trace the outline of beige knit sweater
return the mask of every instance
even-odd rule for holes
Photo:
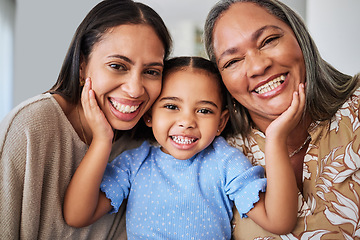
[[[107,215],[89,227],[77,229],[68,226],[64,221],[62,212],[63,198],[68,184],[76,168],[85,154],[87,147],[80,139],[55,99],[49,94],[43,94],[28,100],[17,107],[0,123],[0,239],[103,239],[126,239],[125,224],[125,205],[121,208],[117,214]],[[124,150],[138,146],[140,143],[132,142],[125,135],[114,145],[111,159]]]

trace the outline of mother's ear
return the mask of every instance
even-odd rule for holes
[[[84,86],[86,77],[85,72],[86,64],[84,60],[84,58],[81,54],[80,62],[79,71],[79,80],[80,86]]]
[[[146,126],[151,127],[152,127],[152,117],[150,111],[149,111],[145,113],[143,117],[144,123],[145,121]]]

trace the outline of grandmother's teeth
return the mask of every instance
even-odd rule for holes
[[[286,78],[285,75],[282,75],[265,84],[261,86],[254,90],[259,94],[262,94],[270,91],[281,85],[281,84],[285,79]]]

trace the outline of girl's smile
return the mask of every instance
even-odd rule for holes
[[[152,107],[150,115],[145,116],[147,126],[152,127],[153,133],[158,143],[162,146],[162,150],[167,153],[178,159],[183,160],[190,158],[210,145],[215,137],[219,135],[225,126],[228,118],[228,111],[223,109],[222,95],[220,88],[219,80],[204,70],[196,69],[187,68],[185,69],[178,69],[171,72],[164,77],[162,92]]]

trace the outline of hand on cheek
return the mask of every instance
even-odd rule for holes
[[[92,88],[92,83],[90,78],[87,78],[82,92],[81,100],[84,113],[87,123],[90,128],[92,132],[93,139],[96,138],[100,138],[104,140],[112,140],[113,136],[113,130],[111,126],[107,120],[103,112],[100,108],[97,102],[94,90]]]

